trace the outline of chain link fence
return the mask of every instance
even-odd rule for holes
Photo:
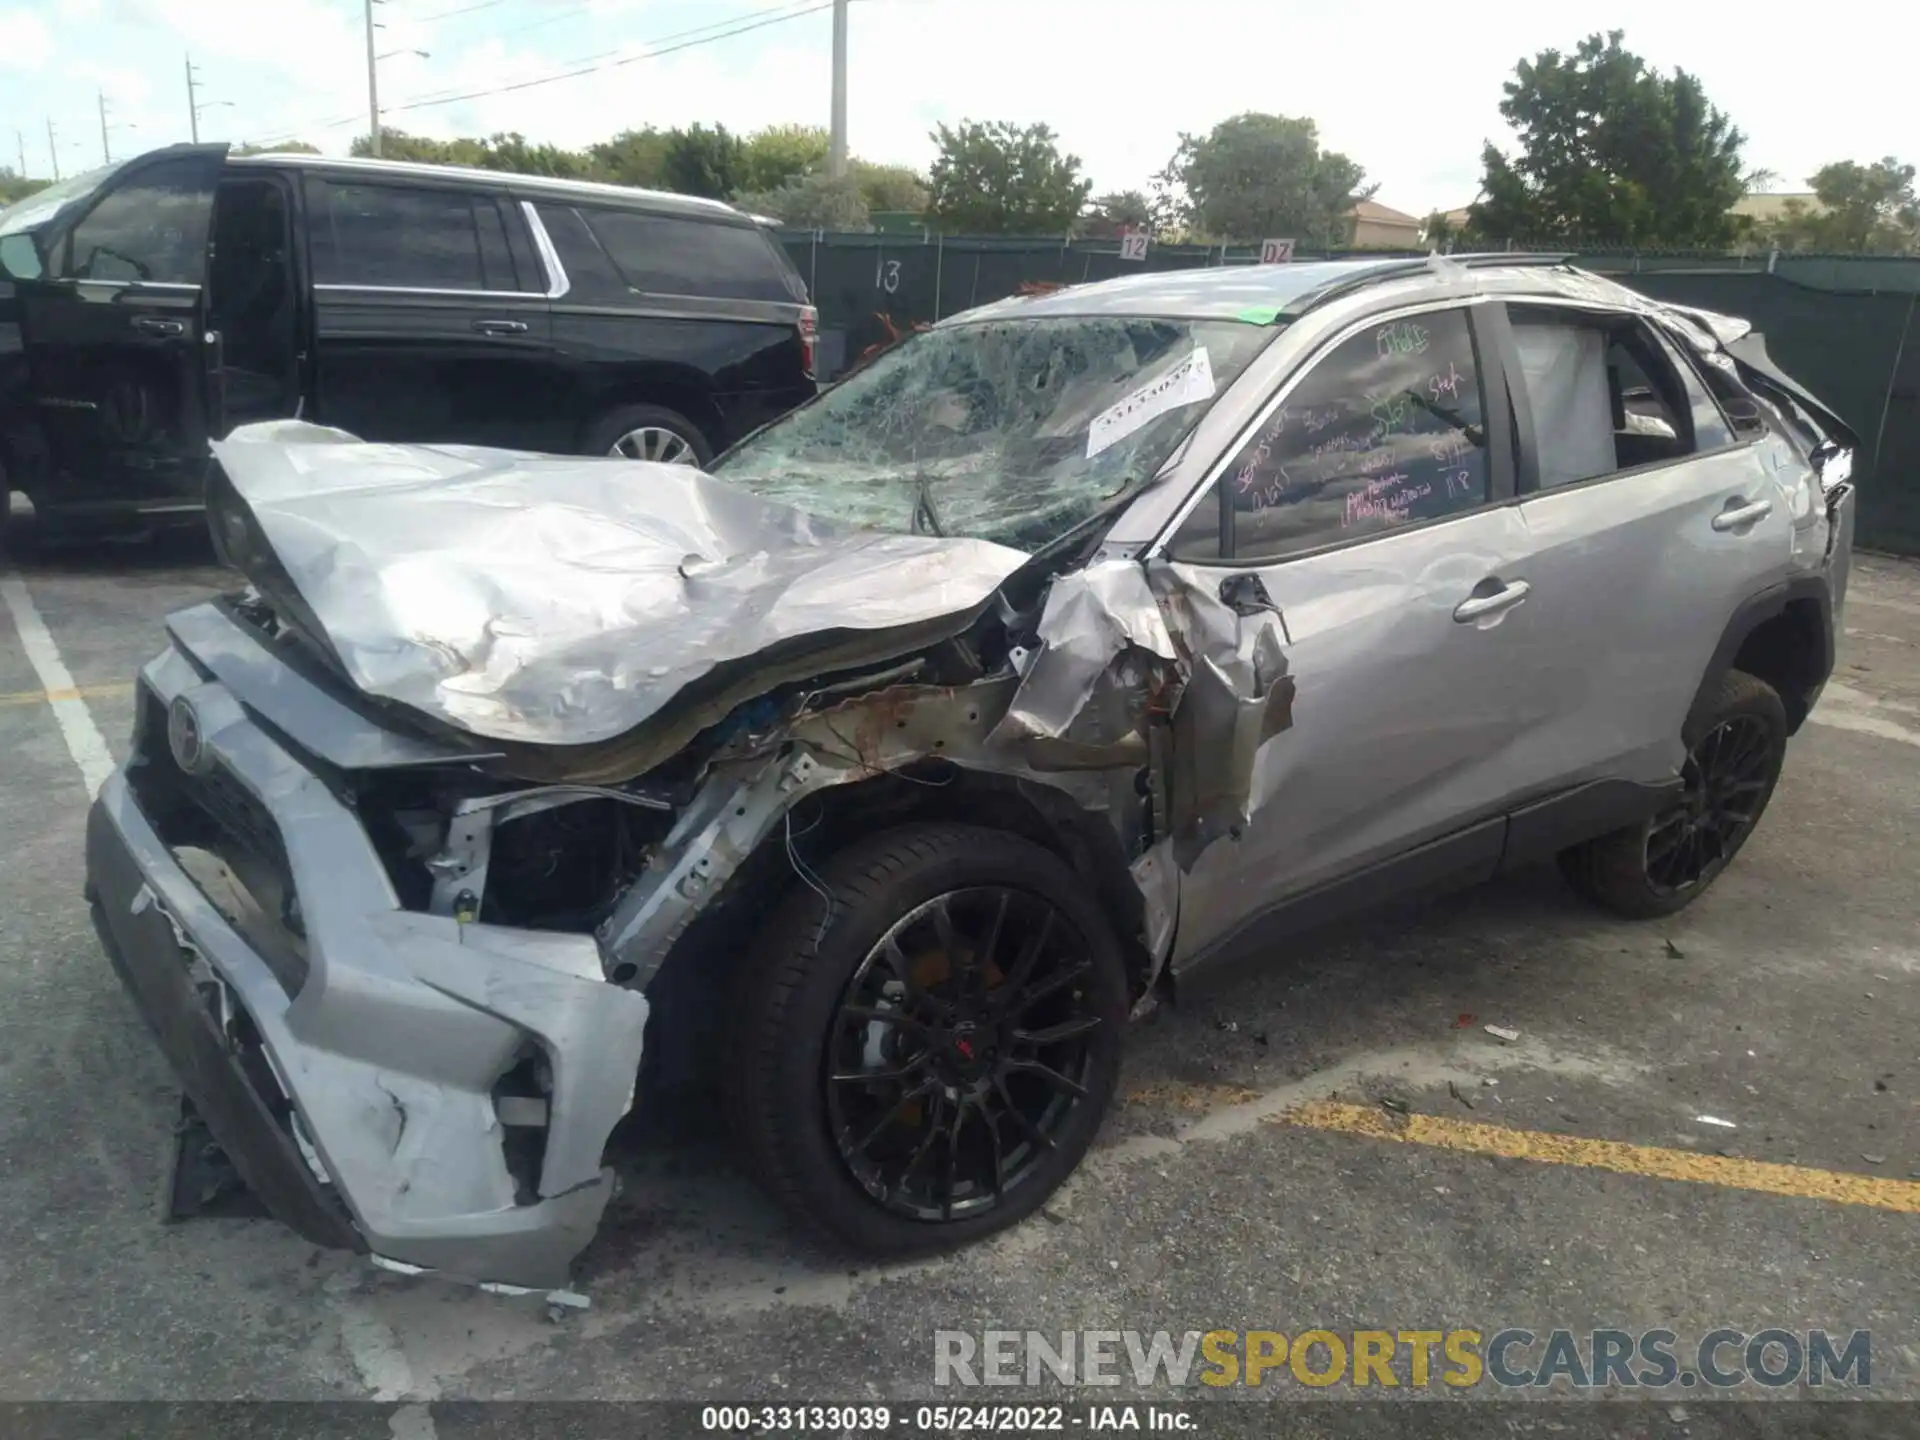
[[[1915,335],[1915,301],[1920,298],[1920,258],[1686,252],[1666,253],[1594,251],[1578,255],[1575,262],[1657,298],[1746,317],[1766,336],[1771,354],[1860,433],[1858,539],[1862,547],[1920,555],[1920,336]],[[1039,286],[1071,285],[1136,273],[1258,263],[1259,246],[1152,245],[1143,261],[1122,259],[1118,240],[1085,241],[792,232],[782,238],[820,310],[822,375],[831,379],[872,349],[933,321]],[[1418,257],[1423,251],[1297,252],[1295,259]]]

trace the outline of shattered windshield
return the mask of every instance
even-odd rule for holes
[[[1032,551],[1059,537],[1132,482],[1155,474],[1197,419],[1274,334],[1274,329],[1230,321],[1090,316],[1000,319],[943,327],[919,334],[734,450],[716,469],[721,478],[824,517],[880,531],[976,537]]]

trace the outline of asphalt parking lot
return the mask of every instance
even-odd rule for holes
[[[1316,937],[1207,981],[1135,1028],[1119,1107],[1088,1164],[1045,1214],[993,1242],[925,1264],[872,1270],[805,1246],[732,1169],[706,1115],[635,1127],[613,1155],[625,1186],[579,1277],[592,1308],[554,1321],[542,1304],[382,1273],[262,1221],[205,1219],[163,1227],[154,1209],[175,1091],[156,1051],[101,955],[80,896],[87,776],[125,746],[134,670],[159,646],[162,616],[224,584],[203,545],[193,538],[131,546],[19,550],[0,570],[0,1151],[0,1365],[5,1399],[861,1399],[933,1397],[934,1327],[957,1329],[1575,1329],[1872,1331],[1872,1393],[1920,1400],[1920,643],[1920,564],[1859,557],[1839,665],[1756,837],[1709,897],[1673,921],[1631,925],[1594,914],[1549,871]]]

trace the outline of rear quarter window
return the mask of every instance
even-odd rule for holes
[[[647,294],[702,296],[790,303],[805,302],[805,288],[774,240],[757,226],[628,211],[581,208],[579,212],[630,289]]]

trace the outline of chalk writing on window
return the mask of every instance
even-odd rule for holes
[[[1234,553],[1247,556],[1279,555],[1457,514],[1486,502],[1490,472],[1471,331],[1462,312],[1440,312],[1366,329],[1317,360],[1286,398],[1244,442],[1225,473],[1225,501],[1234,512]]]

